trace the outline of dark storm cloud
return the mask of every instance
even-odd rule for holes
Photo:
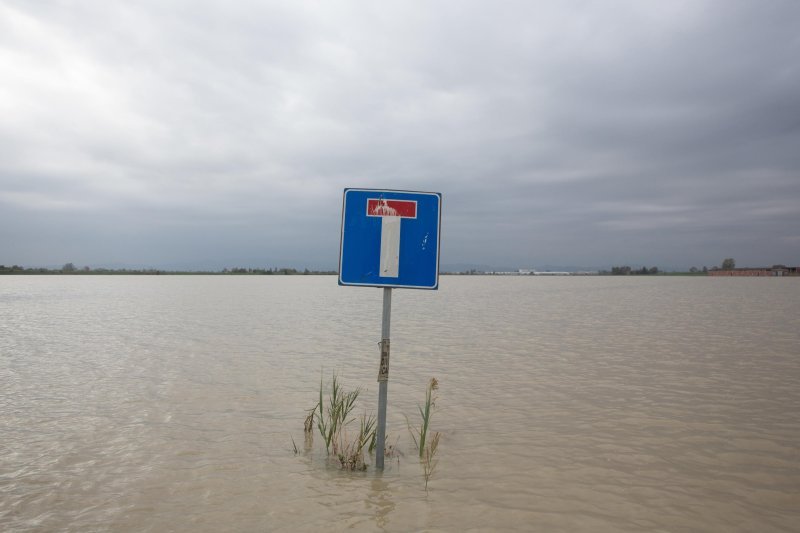
[[[718,264],[723,257],[735,256],[739,264],[800,263],[800,90],[800,4],[790,1],[744,2],[573,2],[459,2],[411,3],[143,2],[129,5],[104,2],[6,2],[0,9],[0,170],[1,263],[58,264],[63,262],[273,266],[286,263],[333,268],[336,262],[341,191],[346,185],[442,191],[445,199],[443,262],[528,266],[548,264],[605,265],[626,262],[682,267]]]

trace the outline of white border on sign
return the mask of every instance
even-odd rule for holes
[[[379,189],[353,188],[344,188],[340,232],[340,254],[338,278],[338,283],[343,286],[379,287],[398,288],[421,289],[434,290],[438,288],[439,282],[439,269],[441,249],[441,235],[442,197],[441,193],[422,191]],[[400,285],[389,283],[365,283],[343,282],[342,277],[343,246],[344,236],[344,218],[346,210],[347,194],[351,191],[355,192],[386,193],[398,193],[415,194],[433,196],[437,197],[438,211],[437,236],[436,273],[436,284],[429,286],[405,285]]]

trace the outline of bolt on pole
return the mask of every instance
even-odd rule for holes
[[[378,377],[379,386],[378,405],[378,415],[376,433],[376,469],[383,470],[384,466],[386,422],[390,345],[391,295],[392,297],[392,289],[387,287],[383,289],[383,300],[382,327],[380,349],[380,363]]]

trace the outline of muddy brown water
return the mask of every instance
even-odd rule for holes
[[[0,277],[0,531],[375,531],[800,531],[800,279],[724,279],[675,277],[442,277],[440,291],[394,290],[387,432],[400,454],[387,460],[385,472],[344,473],[326,459],[319,437],[310,449],[303,449],[303,411],[314,404],[320,379],[336,371],[348,387],[364,387],[359,410],[376,411],[381,290],[337,287],[335,277],[296,276],[93,276]],[[407,429],[406,415],[414,422],[429,377],[441,382],[431,429],[442,432],[437,465],[427,489]]]

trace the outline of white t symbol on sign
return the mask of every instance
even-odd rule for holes
[[[367,216],[382,217],[380,249],[379,276],[395,278],[399,277],[400,231],[402,218],[416,218],[416,212],[417,202],[405,200],[389,200],[381,198],[367,200]]]

